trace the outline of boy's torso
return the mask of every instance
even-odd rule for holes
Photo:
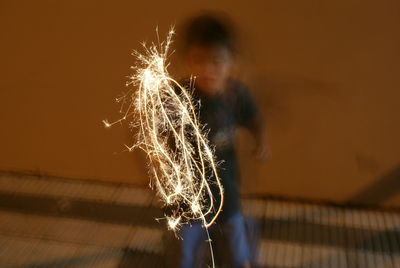
[[[239,179],[239,173],[235,147],[235,130],[240,124],[239,116],[241,107],[238,107],[241,100],[237,98],[249,97],[250,95],[244,94],[240,94],[240,91],[247,90],[241,82],[232,79],[228,81],[227,86],[222,93],[211,96],[201,94],[201,91],[195,88],[192,93],[195,101],[200,100],[200,107],[198,111],[199,120],[208,132],[207,137],[211,146],[215,148],[215,154],[217,162],[219,162],[218,171],[218,175],[224,188],[224,201],[223,210],[218,218],[224,222],[231,216],[240,210],[240,196],[239,189],[237,184]],[[218,203],[220,199],[218,189],[215,185],[212,189],[214,193],[214,197]]]

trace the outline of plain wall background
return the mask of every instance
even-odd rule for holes
[[[267,163],[256,163],[250,156],[252,141],[246,133],[241,133],[240,144],[243,193],[263,193],[338,201],[367,201],[399,206],[400,122],[399,112],[400,98],[400,2],[396,0],[370,1],[341,0],[337,1],[147,1],[42,1],[7,1],[0,5],[1,50],[0,73],[0,117],[1,121],[0,142],[0,169],[32,172],[75,178],[86,178],[146,185],[148,181],[143,155],[139,152],[127,153],[123,143],[131,144],[132,136],[126,123],[105,130],[101,121],[106,118],[112,121],[119,118],[119,105],[113,101],[126,89],[124,85],[134,59],[130,54],[133,49],[139,49],[141,40],[155,41],[155,28],[158,24],[162,38],[171,24],[177,24],[200,9],[219,10],[228,13],[236,23],[242,38],[241,70],[240,76],[250,87],[267,121],[272,157]]]

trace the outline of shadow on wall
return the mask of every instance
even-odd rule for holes
[[[347,201],[348,204],[360,204],[377,205],[382,203],[394,196],[400,192],[400,165],[399,165],[380,178],[375,180],[374,182],[364,189],[363,189]]]
[[[345,102],[343,94],[339,86],[332,82],[290,73],[270,72],[263,76],[259,76],[249,79],[253,82],[249,83],[252,93],[263,114],[266,122],[268,142],[271,152],[271,158],[263,165],[254,161],[251,157],[244,157],[252,153],[248,140],[251,140],[249,136],[240,137],[240,144],[241,171],[243,175],[243,181],[252,182],[243,185],[245,193],[257,192],[262,184],[263,188],[273,189],[283,189],[281,184],[288,184],[293,177],[302,176],[303,181],[307,181],[308,172],[305,167],[310,167],[310,162],[321,159],[316,154],[317,142],[321,142],[328,137],[322,135],[332,135],[328,128],[332,128],[332,123],[326,123],[328,117],[337,121],[343,116],[343,110],[337,111],[337,103]],[[341,133],[328,140],[340,140]],[[293,146],[297,146],[295,151],[303,153],[293,154]],[[288,170],[288,166],[292,166],[294,171]],[[279,182],[275,178],[284,178],[284,179]],[[281,175],[283,169],[286,175]],[[301,168],[301,172],[295,172]],[[327,144],[323,146],[331,146]]]
[[[292,102],[296,103],[300,100],[306,100],[314,97],[321,98],[326,98],[330,100],[337,100],[337,97],[341,97],[342,95],[339,87],[332,82],[325,81],[296,75],[289,73],[275,73],[271,72],[266,75],[269,77],[261,76],[254,79],[254,91],[261,106],[265,106],[267,114],[265,115],[281,116],[289,113],[287,104]]]

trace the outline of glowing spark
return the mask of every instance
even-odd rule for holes
[[[150,163],[150,169],[153,175],[151,187],[155,186],[158,194],[165,204],[174,206],[173,216],[166,216],[168,229],[177,230],[179,226],[189,220],[201,220],[205,229],[213,224],[221,210],[223,202],[223,190],[217,172],[213,149],[209,146],[204,127],[199,124],[197,112],[199,103],[195,103],[189,89],[183,87],[176,81],[169,76],[167,69],[167,60],[174,30],[171,29],[165,41],[157,45],[153,44],[149,47],[143,44],[144,54],[134,51],[133,55],[137,57],[138,65],[130,67],[136,72],[128,78],[127,86],[134,85],[138,91],[129,90],[123,97],[115,99],[118,102],[123,100],[129,103],[123,117],[113,123],[103,120],[104,126],[109,127],[132,116],[132,125],[138,127],[137,142],[132,146],[126,146],[130,151],[137,147],[145,151]],[[210,188],[212,183],[217,186],[219,197],[218,204]]]
[[[106,128],[108,128],[112,125],[106,120],[103,120],[103,122]]]
[[[175,230],[179,224],[180,222],[180,217],[176,218],[168,217],[167,221],[168,223],[168,228],[172,230]]]

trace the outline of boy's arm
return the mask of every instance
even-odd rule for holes
[[[269,149],[267,145],[267,140],[266,129],[264,121],[260,113],[258,113],[253,120],[252,120],[248,123],[247,128],[248,129],[255,140],[255,148],[254,152],[255,156],[258,160],[263,160],[267,159],[270,155],[270,153]]]
[[[242,85],[239,89],[237,93],[237,104],[238,118],[239,124],[248,129],[251,134],[254,138],[256,145],[254,152],[257,159],[261,160],[265,160],[270,154],[267,144],[266,126],[263,118],[256,103],[252,97],[249,90],[246,86]]]

